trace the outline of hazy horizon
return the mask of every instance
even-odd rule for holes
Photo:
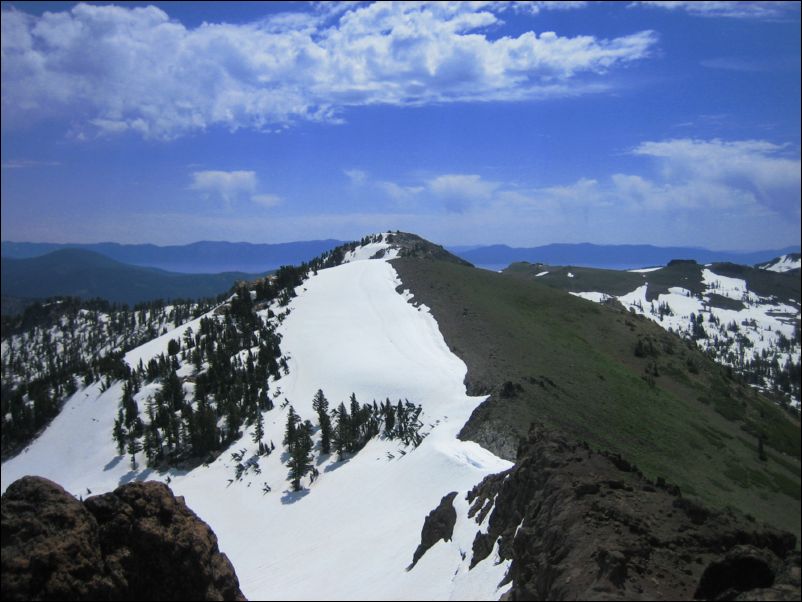
[[[518,245],[511,245],[503,241],[494,243],[480,244],[473,244],[467,243],[442,246],[452,249],[467,250],[498,246],[503,246],[520,249],[542,247],[553,245],[589,245],[610,247],[615,246],[631,246],[635,247],[650,246],[657,248],[683,248],[725,253],[742,253],[746,254],[763,251],[786,251],[790,249],[802,249],[802,245],[788,245],[750,249],[737,249],[723,248],[719,249],[689,245],[653,245],[649,243],[622,243],[600,244],[587,241],[582,241],[573,243],[559,242],[548,243],[526,247]],[[318,239],[305,240],[291,240],[276,242],[250,242],[243,240],[198,240],[182,244],[159,244],[147,242],[135,243],[123,243],[111,240],[103,240],[83,242],[63,242],[47,240],[8,240],[4,239],[0,242],[14,244],[49,245],[101,245],[105,244],[127,246],[143,245],[162,248],[167,247],[185,247],[205,243],[222,243],[234,245],[283,245],[297,243],[306,243],[331,241],[344,243],[352,241],[333,238],[329,239]],[[366,232],[366,236],[377,232]],[[437,240],[431,240],[436,244],[440,244]],[[361,236],[352,240],[360,240]]]

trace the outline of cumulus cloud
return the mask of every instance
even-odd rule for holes
[[[259,184],[255,171],[240,170],[232,171],[207,170],[192,172],[192,182],[189,188],[202,193],[205,197],[222,200],[226,208],[231,208],[235,201],[242,200],[248,200],[253,203],[265,207],[275,207],[283,202],[282,198],[275,194],[257,192]]]
[[[763,140],[705,140],[684,138],[641,142],[629,154],[650,159],[638,173],[613,172],[606,176],[597,178],[581,177],[575,181],[544,186],[487,179],[479,174],[443,174],[409,180],[403,183],[370,180],[365,173],[365,184],[384,192],[387,197],[397,201],[416,201],[406,206],[415,209],[441,207],[452,213],[513,212],[520,214],[565,214],[593,209],[603,209],[648,212],[731,210],[747,212],[768,212],[781,217],[799,219],[802,171],[798,148]]]
[[[403,185],[390,181],[379,181],[375,183],[379,189],[385,192],[392,199],[399,202],[405,202],[413,199],[425,190],[424,186],[416,185]]]
[[[222,171],[210,170],[208,171],[197,171],[192,173],[192,183],[190,188],[208,195],[217,196],[230,206],[235,199],[244,195],[250,195],[255,192],[258,180],[254,171]]]
[[[687,1],[649,1],[633,2],[632,5],[642,5],[676,11],[683,11],[695,16],[712,17],[747,18],[752,19],[775,19],[787,17],[799,11],[799,3],[788,1],[715,1],[689,0]]]
[[[707,140],[689,139],[685,138],[642,143],[633,150],[633,154],[652,157],[658,160],[663,178],[678,184],[692,183],[698,188],[703,184],[724,187],[737,196],[750,195],[758,202],[774,208],[789,206],[792,199],[798,199],[802,186],[801,165],[799,157],[789,156],[789,147],[762,140],[723,141],[719,139]]]
[[[487,29],[502,24],[499,15],[515,6],[504,3],[434,3],[351,4],[333,10],[329,5],[310,13],[285,13],[248,24],[209,24],[188,28],[158,8],[79,4],[69,10],[33,16],[10,7],[2,10],[2,104],[4,120],[9,124],[45,117],[67,117],[80,128],[74,135],[131,133],[148,138],[170,138],[216,126],[269,130],[303,120],[336,122],[345,107],[381,104],[401,106],[468,101],[508,101],[580,94],[605,88],[602,74],[649,56],[658,39],[653,31],[642,31],[610,39],[529,31],[515,37],[490,37]],[[538,3],[527,9],[533,12],[553,7]]]
[[[427,185],[433,195],[443,201],[447,209],[454,211],[461,211],[470,206],[491,199],[495,190],[499,187],[499,183],[485,180],[480,175],[472,174],[444,174],[428,180]]]

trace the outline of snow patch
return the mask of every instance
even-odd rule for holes
[[[792,270],[802,268],[802,259],[798,258],[795,259],[788,255],[783,255],[775,261],[759,266],[760,269],[781,273]]]
[[[599,303],[609,300],[612,296],[604,293],[594,292],[570,292],[570,294],[578,297]]]
[[[633,269],[627,270],[628,272],[633,273],[648,273],[663,269],[663,266],[659,266],[655,267],[650,267],[637,269]]]
[[[373,259],[379,253],[383,253],[381,257],[377,258],[386,261],[397,257],[399,252],[398,248],[394,248],[387,240],[388,236],[392,233],[380,233],[378,241],[359,246],[345,255],[343,262],[348,263]]]
[[[302,418],[317,421],[312,409],[312,395],[321,387],[333,408],[354,392],[360,402],[407,399],[424,407],[421,416],[427,436],[417,448],[405,447],[396,440],[373,439],[356,455],[341,462],[332,456],[315,458],[319,476],[306,492],[291,492],[280,450],[288,410],[279,406],[264,414],[265,441],[273,441],[279,450],[258,460],[261,473],[248,472],[241,481],[231,481],[236,463],[230,453],[244,448],[248,458],[256,451],[249,429],[211,464],[186,472],[175,470],[161,474],[145,468],[141,452],[138,456],[139,468],[132,470],[129,457],[118,456],[111,434],[122,391],[119,381],[102,393],[98,383],[76,392],[42,435],[17,456],[2,464],[2,490],[22,475],[35,474],[55,480],[73,494],[85,496],[109,491],[126,482],[146,479],[171,480],[170,486],[216,532],[221,550],[229,556],[237,572],[243,593],[250,599],[497,599],[504,591],[496,588],[508,569],[495,548],[492,555],[468,572],[475,527],[460,504],[456,538],[433,547],[412,571],[405,571],[419,542],[424,518],[448,491],[458,491],[458,501],[485,476],[508,469],[512,465],[472,442],[458,441],[457,434],[484,397],[468,397],[463,383],[467,366],[449,350],[430,311],[424,306],[416,307],[394,289],[401,283],[390,262],[358,260],[312,275],[298,290],[279,329],[291,372],[271,385],[271,395],[287,399]],[[133,365],[166,351],[167,343],[200,321],[196,319],[126,354],[125,360]],[[140,405],[159,388],[157,383],[144,386],[135,397]],[[273,491],[262,493],[265,482]]]

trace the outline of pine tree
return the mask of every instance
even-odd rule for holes
[[[142,445],[140,441],[135,437],[131,437],[128,442],[127,448],[127,452],[131,455],[131,465],[133,470],[136,470],[137,466],[135,454],[142,450]]]
[[[288,411],[287,424],[285,430],[285,435],[282,443],[287,447],[289,453],[291,454],[296,442],[298,426],[300,422],[300,417],[295,412],[293,406],[290,405]]]
[[[339,407],[335,412],[335,425],[333,431],[333,439],[334,447],[340,459],[343,459],[344,455],[349,451],[352,446],[351,439],[351,433],[350,418],[344,404],[340,403]]]
[[[157,461],[161,456],[162,452],[161,447],[161,439],[157,428],[152,423],[145,427],[143,450],[147,459],[148,466],[154,466]]]
[[[348,452],[354,452],[362,448],[362,439],[361,434],[363,423],[363,413],[354,393],[352,393],[350,397],[350,412],[351,412],[349,424],[350,428],[349,439],[349,443]]]
[[[263,416],[261,411],[257,410],[257,418],[255,431],[253,437],[254,443],[261,443],[261,440],[264,436],[264,423]]]
[[[384,435],[388,438],[392,438],[394,433],[395,425],[395,414],[394,409],[388,397],[386,403],[381,406],[384,422]]]
[[[125,453],[126,443],[126,431],[123,425],[124,423],[123,409],[121,407],[118,412],[118,417],[114,420],[113,435],[114,441],[116,442],[119,455],[123,455]]]
[[[331,420],[328,411],[328,402],[320,388],[315,395],[312,402],[313,408],[317,413],[321,430],[321,453],[326,454],[330,454],[331,450],[331,441],[332,429]]]
[[[290,477],[292,481],[293,490],[298,492],[301,488],[300,481],[305,475],[313,470],[311,449],[312,451],[312,441],[311,434],[313,426],[308,420],[298,426],[295,433],[295,442],[290,451],[290,457],[288,465],[290,469]]]

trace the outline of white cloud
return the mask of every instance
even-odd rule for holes
[[[282,204],[283,200],[280,196],[273,194],[256,194],[251,197],[251,201],[259,205],[266,207],[274,207]]]
[[[524,1],[509,3],[513,10],[525,11],[536,14],[544,10],[566,10],[583,8],[587,6],[588,2],[582,1],[558,0],[550,0],[548,1]]]
[[[356,186],[360,186],[364,184],[368,179],[368,175],[365,171],[358,169],[352,169],[348,170],[344,170],[344,174],[348,177],[351,183]]]
[[[648,1],[634,2],[630,5],[642,5],[678,11],[683,11],[695,16],[763,19],[775,19],[787,17],[799,11],[799,2],[773,1],[712,1],[690,0],[688,1]]]
[[[788,206],[789,199],[797,199],[797,206],[802,183],[800,158],[788,156],[788,146],[761,140],[723,141],[718,139],[702,140],[685,138],[654,142],[644,142],[633,150],[633,154],[653,157],[658,160],[664,178],[675,183],[714,184],[742,194],[750,195],[763,204],[772,207]]]
[[[382,190],[395,201],[404,202],[414,198],[425,190],[424,186],[412,185],[401,185],[395,182],[389,181],[380,181],[375,183],[377,187]]]
[[[259,183],[255,171],[240,170],[230,171],[207,170],[192,172],[192,182],[189,188],[200,192],[206,196],[221,199],[227,209],[231,209],[234,202],[246,199],[257,205],[270,208],[280,205],[285,201],[278,195],[270,193],[258,192]]]
[[[2,9],[2,105],[5,124],[51,116],[66,118],[80,127],[73,135],[134,133],[148,138],[170,138],[216,126],[270,130],[301,120],[336,122],[345,107],[378,104],[401,106],[466,101],[508,101],[572,95],[605,89],[603,73],[649,56],[657,41],[655,32],[643,31],[611,39],[528,31],[516,37],[487,37],[487,28],[501,24],[498,15],[512,6],[502,3],[403,3],[323,7],[316,13],[284,13],[249,24],[208,24],[189,29],[156,7],[128,7],[79,4],[68,11],[29,15],[12,8]],[[538,3],[527,10],[574,7],[572,3],[552,7]]]
[[[434,195],[445,203],[446,208],[452,211],[462,211],[474,204],[489,201],[492,197],[495,190],[499,187],[499,183],[485,180],[479,175],[473,174],[444,174],[427,181],[428,188]]]
[[[211,196],[216,196],[223,200],[227,207],[231,206],[233,201],[240,197],[254,195],[257,185],[257,178],[255,172],[251,171],[196,171],[192,173],[192,183],[190,188]]]

